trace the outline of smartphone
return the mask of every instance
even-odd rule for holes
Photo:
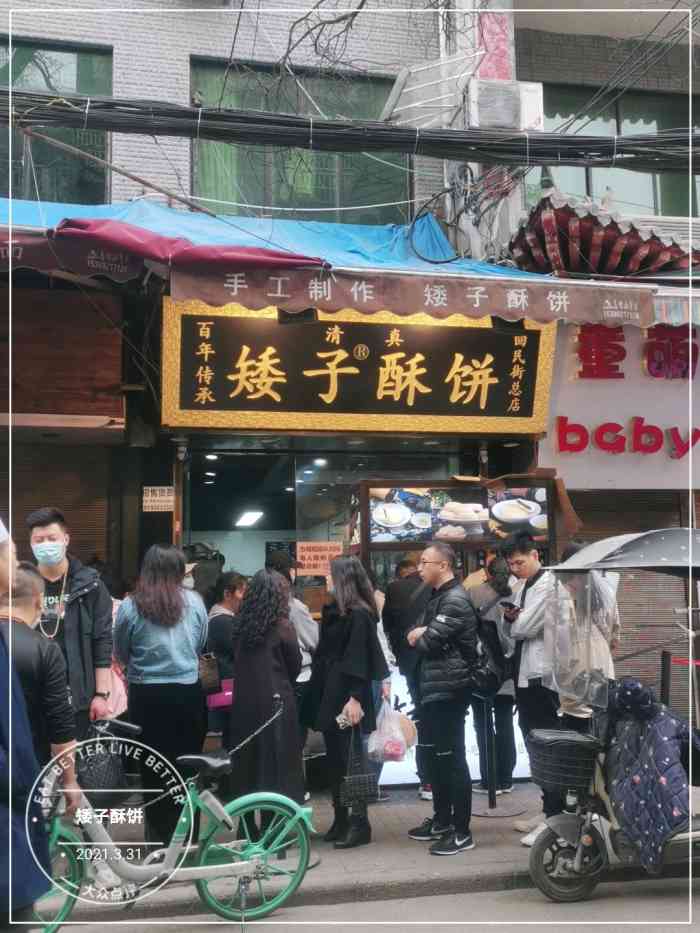
[[[343,730],[351,726],[351,722],[341,713],[336,717],[336,721],[340,729]]]
[[[520,608],[514,604],[510,602],[502,602],[500,605],[506,610],[510,612],[516,611],[520,612]]]

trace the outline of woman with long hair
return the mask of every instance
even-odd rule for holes
[[[120,605],[114,630],[114,650],[116,658],[125,670],[129,687],[129,719],[143,729],[139,740],[158,751],[174,766],[177,756],[201,753],[206,731],[206,710],[199,678],[199,656],[205,651],[208,629],[207,612],[199,595],[182,586],[185,570],[185,556],[177,547],[154,545],[146,553],[135,589]],[[147,841],[168,845],[181,808],[168,796],[153,802],[145,809]],[[145,790],[163,786],[163,777],[156,774],[142,761],[142,779]]]
[[[313,663],[311,688],[313,721],[309,724],[324,734],[333,797],[334,821],[324,839],[335,844],[335,848],[350,848],[371,842],[371,828],[368,820],[366,804],[353,807],[352,816],[340,801],[340,786],[346,773],[352,733],[357,726],[367,735],[376,728],[375,707],[372,692],[372,683],[385,680],[389,674],[377,634],[378,615],[372,586],[361,562],[355,557],[342,557],[331,562],[332,600],[323,610],[319,644]],[[337,718],[341,713],[353,728],[340,729]]]
[[[295,631],[289,621],[290,603],[290,588],[286,579],[276,571],[260,570],[250,581],[238,613],[233,621],[233,665],[234,695],[229,732],[232,749],[262,726],[275,712],[275,695],[279,695],[284,707],[280,717],[236,753],[229,788],[235,796],[257,791],[279,792],[301,804],[304,798],[304,783],[301,746],[294,687],[301,668],[301,656]]]
[[[512,594],[508,564],[504,558],[494,557],[486,566],[487,581],[469,590],[472,601],[479,614],[480,626],[495,626],[504,656],[507,660],[513,657],[515,650],[515,642],[510,636],[502,615],[501,602],[508,599]],[[512,777],[517,757],[513,721],[513,708],[515,700],[515,684],[512,676],[503,683],[494,700],[494,721],[497,771],[496,780],[497,794],[510,793],[513,789]],[[471,700],[480,761],[480,782],[473,788],[476,793],[488,793],[487,770],[487,756],[485,718],[487,711],[483,701],[475,697]]]

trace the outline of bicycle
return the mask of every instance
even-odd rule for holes
[[[35,904],[35,919],[43,925],[44,933],[53,933],[70,917],[86,877],[86,864],[80,857],[81,846],[106,863],[120,879],[140,887],[171,882],[194,881],[200,899],[211,911],[228,920],[239,922],[264,918],[284,904],[300,886],[309,864],[310,834],[315,833],[311,819],[311,808],[303,807],[281,794],[262,792],[248,794],[224,805],[214,792],[217,782],[233,770],[233,754],[281,715],[282,706],[279,702],[273,716],[232,752],[180,756],[175,764],[197,773],[185,781],[186,799],[168,847],[154,850],[140,865],[124,859],[122,851],[100,821],[88,821],[83,828],[90,842],[86,843],[54,813],[49,823],[49,849],[52,867],[52,889]],[[95,725],[108,738],[119,736],[136,738],[142,732],[140,727],[113,719]],[[83,793],[79,806],[94,812],[90,803]],[[201,839],[197,838],[203,815],[208,822]],[[139,849],[139,843],[132,843],[130,848]],[[191,828],[194,836],[188,845]]]

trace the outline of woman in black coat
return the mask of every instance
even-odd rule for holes
[[[230,740],[232,749],[250,735],[271,717],[274,711],[274,696],[278,693],[283,703],[283,715],[235,754],[230,787],[235,796],[257,791],[280,792],[300,804],[304,799],[304,783],[301,746],[294,688],[295,682],[301,668],[301,657],[295,632],[289,621],[289,583],[276,571],[261,570],[251,580],[233,626],[234,680],[234,699],[231,711]]]
[[[340,787],[347,770],[348,756],[354,727],[358,726],[366,734],[377,728],[371,683],[386,679],[389,673],[377,635],[378,618],[372,588],[362,563],[356,557],[344,557],[331,562],[333,600],[323,611],[318,648],[314,656],[310,691],[313,720],[310,725],[324,734],[333,797],[334,821],[324,839],[335,843],[335,848],[350,848],[371,842],[371,829],[367,816],[366,804],[353,807],[352,818],[340,802]],[[340,729],[336,719],[341,713],[353,728]]]

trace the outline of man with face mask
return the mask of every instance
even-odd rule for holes
[[[95,570],[84,566],[77,558],[68,555],[67,550],[70,540],[64,515],[56,508],[43,508],[29,514],[26,521],[30,534],[30,542],[38,570],[45,582],[44,609],[37,628],[43,637],[56,642],[63,654],[67,665],[69,685],[76,722],[76,737],[79,741],[86,737],[90,721],[108,717],[111,682],[112,642],[112,601],[108,591]]]

